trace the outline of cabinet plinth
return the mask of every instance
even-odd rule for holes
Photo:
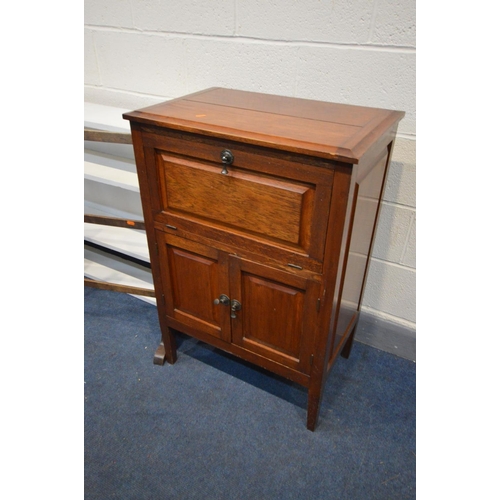
[[[307,429],[315,430],[326,376],[339,354],[348,358],[356,326],[392,147],[403,112],[330,103],[218,88],[214,88],[123,115],[130,120],[162,338],[154,363],[176,362],[176,348],[173,330],[181,331],[298,383],[308,388]]]

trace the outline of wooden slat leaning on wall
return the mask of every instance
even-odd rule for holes
[[[155,293],[154,289],[150,289],[107,282],[103,281],[84,278],[84,285],[89,287],[131,294],[151,297],[155,297]],[[84,222],[89,223],[140,230],[145,230],[145,225],[143,221],[133,220],[122,218],[84,214]],[[88,141],[113,143],[122,144],[132,144],[131,135],[126,133],[113,132],[84,128],[84,140]]]
[[[122,144],[132,144],[131,134],[127,133],[113,132],[93,129],[85,128],[84,131],[84,140],[88,141],[99,142],[104,142]]]

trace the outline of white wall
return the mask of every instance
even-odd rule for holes
[[[414,330],[416,318],[416,187],[416,111],[415,107],[416,49],[415,37],[416,23],[415,0],[212,0],[85,0],[85,100],[89,102],[133,109],[215,86],[401,110],[407,113],[399,127],[362,309],[383,318]]]

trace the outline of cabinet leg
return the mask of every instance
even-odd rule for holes
[[[349,358],[352,347],[356,329],[357,325],[358,324],[356,324],[344,345],[340,353],[342,357],[346,358],[347,359]]]
[[[173,332],[167,327],[167,331],[155,352],[153,362],[157,365],[163,365],[166,360],[170,364],[174,364],[177,359],[177,352],[175,342],[175,338]]]
[[[315,396],[309,388],[308,395],[307,420],[307,429],[311,431],[315,430],[318,421],[320,402],[320,397],[316,395]]]

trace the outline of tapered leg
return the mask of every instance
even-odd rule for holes
[[[316,427],[318,421],[320,402],[321,399],[319,395],[315,394],[313,390],[309,389],[308,394],[307,420],[307,430],[314,431]]]
[[[327,358],[322,359],[318,359],[317,364],[314,364],[311,374],[311,382],[308,391],[308,402],[307,427],[309,430],[314,431],[317,425],[324,386],[328,376],[328,371]],[[356,316],[354,325],[340,353],[342,357],[347,358],[349,357],[353,342],[357,325],[357,318]]]

